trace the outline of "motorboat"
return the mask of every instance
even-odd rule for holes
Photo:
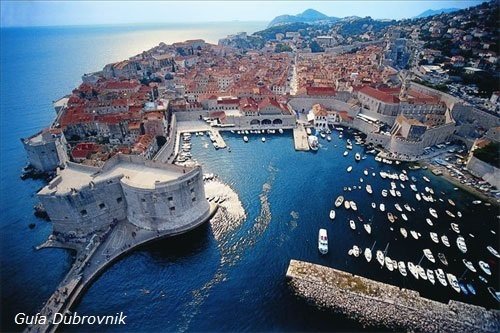
[[[453,231],[457,233],[460,233],[460,230],[458,224],[454,223],[451,223],[450,225]]]
[[[422,177],[425,181],[430,183],[430,179],[425,176]]]
[[[326,134],[324,132],[320,132],[320,134],[321,138],[325,139],[326,138]]]
[[[417,271],[420,278],[424,280],[427,280],[427,276],[425,271],[424,268],[417,264],[416,266],[415,264],[415,267]]]
[[[466,267],[470,270],[475,273],[476,271],[477,273],[477,271],[472,262],[465,259],[462,259],[463,262]]]
[[[453,214],[453,213],[448,210],[445,210],[446,214],[453,218],[457,217]]]
[[[372,202],[371,205],[374,210],[376,207],[376,203],[374,202]]]
[[[467,288],[472,295],[476,295],[476,291],[472,284],[469,283],[465,286],[467,286]]]
[[[500,303],[500,292],[496,291],[493,287],[489,287],[487,288],[489,292],[496,301]]]
[[[278,129],[279,134],[283,134],[284,133],[283,129],[279,128],[281,129]]]
[[[431,238],[433,242],[438,243],[439,243],[439,239],[437,233],[433,232],[430,232],[430,238]]]
[[[356,245],[354,245],[352,249],[353,250],[353,254],[355,257],[359,257],[360,253],[360,248]]]
[[[354,229],[355,231],[356,227],[354,220],[351,220],[349,221],[350,227],[353,231]]]
[[[408,234],[406,229],[402,227],[401,226],[400,231],[401,235],[405,238],[407,238]]]
[[[344,151],[343,155],[344,157],[348,155],[348,151]]]
[[[456,276],[450,273],[448,273],[446,274],[448,281],[453,289],[457,292],[460,293],[461,290],[460,289]]]
[[[453,206],[455,206],[455,202],[451,199],[448,199],[449,204]]]
[[[462,213],[459,211],[457,211],[457,215],[460,219],[462,217]]]
[[[249,140],[247,136],[244,136],[243,139],[244,142],[248,142]]]
[[[383,189],[382,191],[382,195],[383,197],[387,197],[387,193],[388,193],[386,189]]]
[[[411,191],[412,190],[415,192],[417,192],[417,188],[415,184],[410,184]]]
[[[370,262],[372,258],[372,253],[370,249],[371,248],[366,248],[364,252],[364,255],[368,263],[369,262]]]
[[[363,225],[365,230],[368,234],[371,234],[371,225],[369,224],[365,224]]]
[[[306,131],[307,135],[311,135],[312,133],[311,128],[306,128]]]
[[[390,212],[387,213],[388,220],[392,223],[396,222],[395,221],[395,218],[393,214]]]
[[[410,206],[408,206],[410,205],[406,203],[405,202],[404,207],[408,212],[411,212],[412,210]]]
[[[308,143],[311,150],[316,151],[319,149],[318,137],[317,139],[317,137],[313,135],[309,135],[308,138]]]
[[[353,168],[351,167],[353,166],[348,166],[347,171],[347,172],[351,172]]]
[[[335,207],[340,207],[344,201],[344,197],[341,195],[340,197],[339,195],[335,201]]]
[[[430,207],[429,209],[429,213],[435,218],[439,218],[438,217],[436,210],[434,208]]]
[[[427,259],[433,263],[435,263],[435,259],[433,255],[431,250],[429,249],[424,249],[423,252]]]
[[[401,212],[403,211],[401,207],[397,202],[395,205],[394,205],[397,210]]]
[[[367,183],[366,188],[367,193],[372,194],[373,192],[372,188],[370,184],[368,184]]]
[[[430,218],[426,218],[426,221],[429,226],[433,226],[433,223],[431,219]]]
[[[442,253],[438,253],[438,257],[443,264],[447,266],[448,264],[448,262],[444,254]]]
[[[412,275],[413,275],[415,279],[419,279],[419,275],[415,265],[411,262],[408,262],[408,269]]]
[[[350,205],[352,210],[355,211],[357,211],[357,206],[355,202],[354,201],[350,201]]]
[[[403,261],[399,261],[398,264],[398,269],[401,275],[405,276],[405,277],[407,276],[407,272],[405,264]]]
[[[397,197],[401,197],[402,195],[400,191],[396,190],[395,192]]]
[[[394,269],[393,262],[391,258],[387,256],[385,256],[385,265],[389,271],[393,271]]]
[[[479,261],[479,266],[487,275],[491,275],[491,270],[489,264],[483,261]]]
[[[396,197],[396,191],[394,189],[390,189],[389,192],[391,195],[391,196]]]
[[[408,221],[408,219],[406,215],[407,214],[402,213],[401,215],[404,221]]]
[[[369,174],[367,169],[366,168],[363,172],[365,176],[368,176]]]
[[[344,201],[344,206],[346,209],[350,209],[351,207],[350,206],[350,202],[347,200]]]
[[[381,250],[377,250],[376,254],[377,260],[382,267],[384,264],[384,255],[382,251]]]
[[[450,247],[450,244],[447,236],[446,235],[442,235],[441,238],[442,243],[447,247]]]
[[[410,233],[412,237],[416,240],[420,239],[419,238],[418,233],[416,231],[412,230],[410,230]]]
[[[446,278],[446,276],[444,272],[441,268],[439,268],[435,270],[436,276],[438,280],[442,285],[446,287],[448,284]]]
[[[319,230],[318,241],[318,249],[321,254],[326,254],[328,251],[328,243],[327,230],[325,229],[321,229]]]
[[[427,269],[426,272],[427,277],[430,282],[434,285],[435,283],[435,278],[433,270],[429,269]]]
[[[385,210],[385,206],[382,202],[379,206],[380,211],[384,212]]]
[[[482,203],[482,201],[480,200],[475,200],[471,202],[475,205],[478,205]]]
[[[336,215],[335,210],[331,209],[333,210],[330,210],[329,216],[331,220],[334,220]]]
[[[478,277],[483,283],[488,284],[488,280],[482,276],[480,274]]]
[[[495,257],[500,258],[500,254],[491,246],[487,246],[488,251],[495,256]]]
[[[416,193],[415,195],[417,200],[420,201],[422,200],[422,198],[419,193]]]
[[[461,252],[466,253],[467,251],[467,247],[465,241],[465,239],[461,236],[459,236],[456,241],[457,245],[457,246]]]

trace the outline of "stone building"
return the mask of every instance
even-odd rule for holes
[[[142,159],[138,156],[117,154],[99,168],[70,163],[46,186],[39,191],[37,195],[47,212],[52,222],[55,235],[66,239],[85,239],[97,231],[104,231],[114,222],[126,220],[140,228],[151,230],[172,231],[206,219],[209,215],[210,207],[205,194],[201,167],[189,168]]]
[[[21,139],[28,156],[28,162],[31,166],[40,171],[47,172],[54,171],[59,166],[63,166],[67,158],[67,145],[63,132],[57,129],[46,129],[26,139]]]

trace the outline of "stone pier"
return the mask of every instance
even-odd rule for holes
[[[350,273],[306,262],[291,260],[286,275],[289,281],[289,285],[297,296],[318,307],[340,313],[351,319],[359,321],[363,325],[400,331],[425,332],[500,332],[500,310],[490,310],[477,306],[451,300],[446,304],[421,297],[418,292],[401,288],[354,275]]]
[[[309,151],[309,146],[308,142],[307,135],[305,128],[303,125],[297,125],[293,130],[293,134],[294,140],[295,150],[300,151]]]

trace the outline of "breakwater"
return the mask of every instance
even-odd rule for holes
[[[421,297],[417,291],[403,289],[331,268],[305,262],[291,260],[286,275],[289,280],[289,285],[296,295],[310,303],[321,308],[338,312],[367,326],[387,328],[397,330],[428,332],[498,332],[500,328],[500,310],[486,310],[485,308],[451,300],[446,304]]]

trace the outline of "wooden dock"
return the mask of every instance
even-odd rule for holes
[[[303,125],[299,125],[293,129],[293,134],[294,140],[295,150],[300,151],[308,151],[310,150],[308,142],[307,135],[306,131]]]

